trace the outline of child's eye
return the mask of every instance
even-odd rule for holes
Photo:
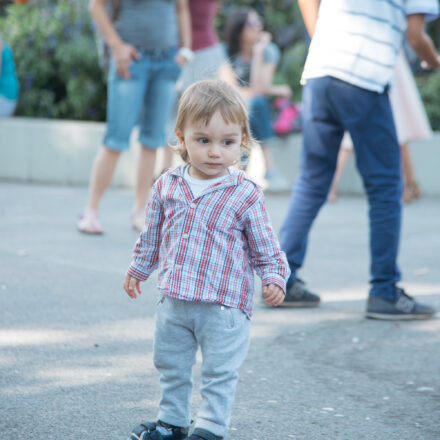
[[[204,144],[208,143],[209,141],[206,137],[202,137],[198,139],[198,142]]]
[[[224,140],[223,142],[225,146],[229,146],[235,143],[234,142],[233,140]]]

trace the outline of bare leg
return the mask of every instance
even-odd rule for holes
[[[405,185],[408,181],[408,183],[415,182],[416,180],[414,170],[411,159],[409,148],[407,144],[403,144],[399,147],[401,148],[401,152],[403,168],[404,177]]]
[[[119,151],[111,150],[102,145],[95,159],[92,169],[89,187],[89,197],[86,209],[93,211],[97,211],[102,197],[109,185],[113,176],[116,165],[120,155]]]
[[[153,178],[156,158],[156,150],[141,146],[138,162],[137,175],[136,190],[134,211],[139,211],[144,210],[146,203],[147,197],[153,182]]]
[[[337,164],[335,172],[329,192],[327,200],[330,202],[336,201],[338,194],[338,188],[340,180],[343,174],[345,168],[351,155],[352,149],[341,148],[338,155]]]
[[[407,144],[400,145],[403,168],[404,178],[404,185],[403,202],[408,203],[420,197],[421,193],[416,180],[415,172],[413,167],[409,148]]]

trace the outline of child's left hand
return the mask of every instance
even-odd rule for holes
[[[285,295],[282,289],[277,285],[273,284],[271,284],[263,286],[263,291],[264,301],[268,304],[273,306],[277,306],[281,304],[284,300]]]
[[[132,277],[128,274],[125,275],[124,284],[124,289],[128,296],[133,299],[137,298],[138,297],[136,296],[141,294],[140,281],[133,277]],[[137,290],[137,294],[136,293]]]

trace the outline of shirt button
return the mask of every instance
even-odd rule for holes
[[[195,203],[191,203],[190,206],[191,209],[195,209],[196,208],[196,204]]]
[[[175,265],[175,269],[178,270],[180,270],[182,266],[180,265]]]
[[[188,239],[189,235],[190,234],[185,233],[183,234],[182,235],[182,239],[186,239],[184,240]]]

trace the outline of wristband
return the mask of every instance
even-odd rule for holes
[[[178,55],[180,55],[187,59],[188,63],[190,61],[194,58],[194,52],[190,49],[187,47],[181,47],[178,51]]]

